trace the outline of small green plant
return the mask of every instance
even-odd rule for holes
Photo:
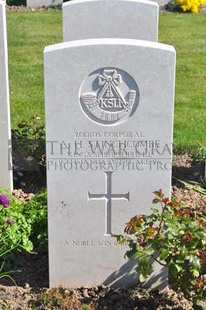
[[[177,179],[179,182],[183,184],[187,187],[201,194],[206,195],[206,182],[202,180],[201,182],[192,181],[188,182],[178,179]]]
[[[30,252],[32,251],[33,247],[32,243],[29,239],[31,228],[21,211],[21,206],[19,202],[13,197],[8,197],[3,191],[0,195],[0,267],[0,278],[5,277],[9,277],[14,283],[14,280],[8,275],[14,271],[7,271],[7,264],[9,257],[10,253],[18,250],[24,250]]]
[[[39,296],[37,301],[31,303],[32,310],[33,309],[54,309],[52,310],[62,309],[61,304],[62,298],[51,295],[53,294],[45,293],[44,295],[44,293]]]
[[[28,252],[32,252],[34,250],[42,253],[46,253],[48,249],[47,217],[47,195],[45,190],[41,190],[40,192],[36,194],[33,198],[28,201],[24,203],[19,202],[17,198],[12,195],[6,194],[2,194],[2,197],[9,197],[8,200],[10,203],[10,207],[5,209],[2,205],[0,210],[2,214],[0,218],[1,236],[7,236],[4,240],[4,247],[8,249],[8,253],[13,249],[22,250],[22,249]],[[0,203],[1,201],[1,194],[0,196]],[[2,190],[3,193],[7,192]]]
[[[34,250],[38,252],[39,253],[47,253],[48,249],[48,242],[47,221],[47,198],[46,191],[42,190],[31,199],[22,206],[22,211],[27,221],[31,227],[30,235],[30,239],[33,244],[34,248]]]
[[[5,257],[5,255],[14,249],[19,249],[17,250],[23,249],[26,251],[30,252],[34,249],[32,243],[29,238],[31,231],[31,225],[27,221],[22,211],[22,206],[20,202],[14,197],[7,194],[3,193],[3,189],[0,195],[0,236],[0,242],[2,242],[1,253],[1,257]]]
[[[152,272],[152,261],[156,261],[160,264],[168,268],[168,278],[170,286],[175,290],[183,292],[186,298],[192,299],[194,303],[206,297],[206,210],[198,208],[187,207],[182,202],[177,200],[175,197],[171,200],[165,197],[161,190],[154,192],[155,197],[153,200],[153,205],[160,204],[161,210],[157,208],[151,208],[151,214],[147,215],[138,215],[132,218],[126,226],[125,231],[125,235],[115,235],[119,243],[127,242],[129,249],[126,253],[127,257],[132,260],[138,258],[138,264],[137,271],[140,276],[140,281],[144,281]]]
[[[174,12],[181,12],[180,6],[179,5],[176,1],[172,0],[168,2],[164,7],[167,11]]]
[[[82,304],[81,306],[81,310],[91,310],[91,307],[90,306],[86,304]]]
[[[56,288],[53,288],[48,291],[45,293],[41,294],[35,302],[31,302],[32,309],[38,309],[42,310],[47,309],[59,310],[70,309],[81,309],[83,310],[90,309],[88,306],[87,309],[85,304],[81,305],[81,303],[78,298],[76,294],[72,294],[72,296],[67,294],[64,288],[60,287]]]
[[[18,161],[18,160],[22,161],[24,159],[30,162],[35,161],[39,166],[45,166],[45,127],[40,123],[40,119],[38,116],[34,116],[27,120],[23,120],[18,124],[18,128],[12,131],[12,143],[14,151],[13,156],[14,156],[14,160]]]
[[[194,159],[195,161],[201,164],[205,164],[206,162],[206,147],[202,145],[197,149],[196,155],[195,153]]]

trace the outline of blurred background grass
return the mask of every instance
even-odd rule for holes
[[[185,152],[199,148],[200,144],[206,146],[206,26],[206,14],[190,14],[168,13],[160,13],[159,26],[159,42],[172,45],[176,48],[177,56],[176,79],[175,109],[174,128],[174,148],[175,152]],[[28,119],[35,115],[39,116],[44,124],[44,97],[43,74],[43,51],[45,46],[62,42],[62,16],[61,11],[7,12],[8,45],[9,51],[9,67],[12,128],[15,129],[20,122],[24,119]]]

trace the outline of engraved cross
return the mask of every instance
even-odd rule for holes
[[[118,200],[127,199],[125,200],[129,201],[129,192],[125,194],[112,194],[112,178],[113,170],[112,172],[108,171],[104,171],[104,172],[106,176],[105,183],[106,193],[104,194],[90,194],[92,193],[88,192],[88,199],[91,200],[105,200],[105,235],[111,235],[112,233],[111,221],[112,211],[112,200],[114,199]]]

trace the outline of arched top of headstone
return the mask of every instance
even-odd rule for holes
[[[158,42],[158,27],[159,7],[156,2],[141,0],[76,0],[64,3],[62,7],[63,13],[63,41],[68,41],[84,39],[101,38],[124,38],[144,40]]]

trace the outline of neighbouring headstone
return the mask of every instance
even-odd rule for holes
[[[157,2],[160,7],[165,5],[169,3],[171,1],[169,0],[150,0],[156,2],[156,4]]]
[[[11,139],[10,116],[10,110],[9,91],[8,68],[8,61],[7,38],[6,22],[5,1],[0,1],[0,110],[1,114],[0,125],[0,187],[3,187],[11,191],[13,187],[13,181],[11,159]]]
[[[63,3],[63,0],[27,0],[26,2],[28,7],[32,7],[47,6],[58,5]]]
[[[154,41],[158,41],[158,30],[159,8],[158,4],[152,1],[136,0],[77,0],[64,3],[62,7],[63,21],[63,42],[74,40],[98,38],[124,38],[145,40]]]
[[[138,277],[135,272],[136,261],[131,262],[123,258],[128,246],[118,244],[111,234],[123,234],[125,225],[133,215],[149,213],[154,190],[162,189],[166,196],[170,196],[171,180],[171,153],[173,120],[175,65],[175,49],[171,46],[145,41],[112,38],[114,39],[93,39],[68,42],[46,47],[44,53],[46,122],[47,142],[47,179],[48,201],[49,253],[50,286],[66,285],[71,287],[92,286],[102,284],[118,287],[125,287],[137,283]],[[148,283],[154,287],[161,287],[164,270],[156,267]]]

